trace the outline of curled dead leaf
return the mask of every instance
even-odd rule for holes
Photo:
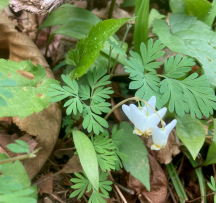
[[[129,180],[128,185],[131,189],[135,189],[136,193],[137,192],[139,200],[143,203],[149,202],[150,203],[163,203],[167,195],[167,180],[165,175],[162,169],[158,163],[155,159],[155,158],[150,155],[148,155],[150,167],[150,191],[148,191],[145,187],[139,180],[135,178],[131,175],[129,176]]]

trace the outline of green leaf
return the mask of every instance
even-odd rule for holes
[[[160,78],[155,75],[156,71],[155,69],[161,67],[159,66],[163,63],[159,62],[154,62],[154,60],[164,55],[164,52],[160,51],[164,47],[158,39],[153,45],[153,41],[151,38],[148,42],[148,47],[146,48],[145,44],[141,43],[140,47],[141,57],[138,53],[131,51],[130,52],[131,57],[129,57],[129,60],[126,60],[128,66],[125,66],[125,72],[130,73],[130,77],[133,81],[130,84],[129,88],[132,89],[138,89],[138,90],[135,95],[139,97],[140,99],[147,100],[152,96],[156,96],[157,100],[157,105],[156,103],[157,108],[161,108],[162,106],[160,99],[161,95],[160,96],[159,86]],[[149,74],[145,72],[150,71]]]
[[[196,19],[196,17],[187,16],[186,14],[175,13],[170,15],[169,21],[170,23],[170,29],[166,22],[159,19],[155,19],[153,27],[153,32],[157,34],[162,42],[170,49],[175,52],[187,55],[197,59],[201,63],[205,73],[209,81],[212,85],[216,86],[216,57],[215,59],[216,51],[214,48],[216,45],[215,43],[216,39],[216,33],[208,26],[204,23]]]
[[[179,13],[177,12],[181,13],[184,13],[185,11],[185,4],[183,0],[169,0],[169,4],[170,8],[173,13]]]
[[[168,59],[170,60],[165,59],[164,63],[165,73],[164,75],[171,78],[179,78],[183,77],[187,73],[190,71],[192,66],[196,64],[195,63],[193,59],[186,56],[182,59],[182,58],[181,54],[178,54],[175,58],[172,56]]]
[[[7,148],[11,151],[17,153],[30,153],[30,151],[29,147],[27,143],[21,140],[15,140],[16,143],[12,143],[7,145]]]
[[[69,64],[76,65],[76,69],[69,74],[75,78],[82,76],[94,62],[98,56],[100,51],[103,47],[104,42],[122,26],[125,22],[129,20],[128,18],[124,18],[122,19],[115,19],[117,20],[112,19],[106,20],[102,22],[100,22],[90,30],[89,34],[84,38],[77,43],[76,48],[75,50],[70,50],[66,57],[66,62],[69,62]],[[70,62],[73,61],[75,62]]]
[[[136,0],[135,9],[135,16],[137,16],[135,20],[134,37],[134,48],[135,52],[140,53],[140,44],[143,43],[147,46],[148,38],[148,30],[149,24],[148,26],[149,16],[149,0]]]
[[[106,131],[105,130],[102,134],[94,136],[91,136],[91,140],[97,155],[97,159],[100,167],[102,171],[111,170],[111,169],[115,170],[115,163],[117,159],[114,151],[116,148],[114,144],[112,143],[112,139],[109,139],[109,133]]]
[[[0,107],[3,106],[7,106],[7,98],[12,98],[13,96],[12,92],[9,90],[3,87],[12,87],[17,85],[17,84],[14,80],[2,77],[3,75],[4,74],[0,72],[0,94],[3,96],[0,96]]]
[[[73,173],[79,178],[72,178],[70,182],[77,183],[70,188],[77,189],[77,190],[73,192],[70,196],[71,198],[77,196],[79,193],[78,199],[83,195],[86,190],[87,194],[89,192],[93,189],[89,202],[96,203],[102,203],[102,202],[106,203],[106,201],[102,198],[109,198],[109,195],[107,191],[111,191],[112,187],[110,185],[113,183],[110,181],[106,181],[108,174],[103,172],[100,174],[99,181],[99,186],[101,193],[92,188],[92,185],[87,178],[86,174],[84,172],[84,176],[81,175],[77,173]]]
[[[20,161],[14,161],[16,162],[11,162],[1,165],[0,170],[2,175],[0,175],[0,201],[6,203],[16,202],[21,203],[36,203],[37,201],[37,188],[38,187],[34,186],[31,187],[31,182],[26,172],[24,167]],[[0,160],[4,160],[9,158],[7,155],[0,153]],[[14,170],[16,171],[14,174]]]
[[[191,154],[194,160],[196,158],[200,150],[204,143],[205,139],[205,130],[201,122],[197,119],[192,119],[191,116],[186,114],[184,117],[182,117],[176,116],[177,122],[176,129],[177,135],[183,143],[187,148]]]
[[[64,7],[66,6],[61,6],[61,7],[57,9],[52,12],[51,13],[47,19],[43,22],[39,28],[38,32],[43,28],[57,25],[63,25],[71,23],[71,25],[70,26],[75,24],[77,26],[73,26],[73,29],[70,29],[71,32],[78,32],[76,31],[82,32],[78,34],[80,34],[85,35],[86,31],[84,28],[79,27],[80,22],[82,26],[83,23],[87,23],[85,25],[89,24],[90,25],[96,24],[101,21],[100,20],[98,17],[89,11],[85,9],[79,8],[74,6]],[[61,30],[61,26],[60,27],[56,30]],[[75,27],[78,26],[78,28]],[[72,30],[76,29],[75,30],[75,31]]]
[[[213,109],[216,109],[216,97],[214,91],[210,86],[210,84],[207,79],[205,75],[200,76],[202,77],[197,78],[198,74],[194,73],[185,79],[180,81],[181,80],[176,80],[171,78],[167,78],[160,82],[160,92],[163,94],[161,98],[164,105],[169,99],[169,105],[168,107],[170,112],[173,112],[175,110],[178,115],[182,116],[190,111],[192,118],[195,118],[195,114],[198,118],[202,118],[202,114],[207,117],[209,117],[209,114],[213,114]],[[179,76],[183,73],[178,72]],[[176,74],[172,74],[174,75],[169,76],[176,76]]]
[[[210,146],[209,147],[207,154],[207,156],[203,164],[201,165],[205,166],[216,163],[216,155],[215,157],[216,149],[216,119],[214,119],[214,130],[213,139]]]
[[[197,16],[199,21],[200,19],[202,22],[205,18],[208,12],[211,7],[211,3],[209,1],[205,0],[183,0],[185,4],[185,13],[188,15],[193,16]]]
[[[98,163],[96,153],[92,144],[92,143],[89,138],[85,134],[80,131],[76,130],[73,130],[73,138],[76,149],[78,153],[81,164],[89,180],[97,192],[99,188],[99,178]]]
[[[135,1],[131,0],[124,0],[123,4],[121,4],[121,7],[130,7],[135,6]]]
[[[0,10],[4,9],[5,7],[9,5],[9,0],[1,0],[0,5]]]
[[[46,95],[51,84],[58,84],[59,82],[53,79],[45,78],[47,77],[45,69],[39,65],[35,66],[29,61],[21,61],[20,63],[11,61],[3,60],[5,59],[0,59],[1,72],[3,72],[3,79],[11,79],[17,81],[17,86],[13,87],[9,86],[4,86],[5,89],[9,91],[13,94],[13,98],[7,99],[8,107],[1,107],[0,117],[9,116],[18,116],[21,118],[28,116],[35,112],[39,112],[46,108],[50,105],[50,98]],[[28,74],[33,74],[31,75]]]
[[[115,43],[116,42],[111,40],[111,39],[109,39],[107,40],[111,47],[113,47],[113,48],[117,53],[122,55],[127,56],[125,52],[123,50],[119,45]]]
[[[214,0],[213,0],[212,5],[212,6],[209,11],[205,17],[206,18],[202,21],[205,23],[209,26],[212,26],[213,23],[216,15],[216,1]]]
[[[133,130],[132,126],[125,122],[121,122],[120,127],[120,128],[124,130],[123,135],[120,140],[121,142],[118,147],[119,147],[119,151],[127,155],[128,157],[129,162],[123,162],[124,168],[125,166],[126,171],[130,172],[132,176],[136,178],[146,187],[149,192],[150,190],[150,182],[149,161],[147,156],[148,154],[147,150],[143,143],[143,142],[137,135],[133,134]]]
[[[165,18],[167,17],[165,15],[161,15],[156,9],[152,8],[149,14],[148,29],[153,25],[153,21],[156,19],[160,19]]]

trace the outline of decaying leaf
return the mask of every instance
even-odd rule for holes
[[[150,191],[147,190],[141,182],[137,179],[130,175],[128,185],[131,189],[135,189],[136,193],[137,192],[139,200],[143,203],[147,202],[154,203],[163,203],[166,197],[167,193],[167,179],[162,169],[158,163],[155,159],[155,158],[150,155],[148,155],[150,166]]]
[[[72,173],[76,172],[79,173],[83,171],[82,167],[80,163],[80,161],[78,157],[78,155],[73,155],[69,160],[65,166],[58,172],[61,173]]]
[[[23,162],[28,174],[31,179],[36,175],[43,165],[49,156],[53,149],[57,139],[59,132],[61,124],[61,111],[59,107],[56,103],[52,103],[47,109],[45,109],[38,113],[35,113],[29,116],[22,119],[14,116],[13,121],[20,129],[20,130],[24,131],[30,135],[36,136],[37,147],[43,147],[38,153],[36,158],[32,159],[24,160]],[[39,64],[44,67],[48,67],[47,63],[43,56],[37,47],[25,33],[18,32],[15,28],[16,24],[10,20],[8,18],[3,9],[0,13],[0,58],[10,59],[10,60],[19,62],[22,60],[31,60],[34,65]],[[53,78],[53,75],[50,69],[46,68],[47,78]]]
[[[51,173],[44,175],[46,176],[41,176],[40,179],[37,180],[37,184],[39,193],[42,195],[44,193],[48,194],[52,194],[53,188],[53,182],[52,171]]]
[[[152,151],[153,156],[161,163],[163,164],[167,164],[171,162],[172,160],[172,156],[175,156],[180,153],[179,146],[180,142],[178,137],[177,137],[175,129],[174,131],[173,129],[169,135],[168,141],[165,147],[157,151]],[[149,136],[147,143],[147,146],[150,148],[153,143],[152,138],[152,136]]]
[[[50,12],[61,5],[68,2],[73,1],[71,0],[35,0],[30,0],[32,1],[26,0],[10,0],[10,5],[16,13],[17,12],[21,10],[25,10],[28,11],[32,13],[35,13],[39,15],[44,15]]]

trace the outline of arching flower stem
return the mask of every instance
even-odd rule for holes
[[[149,106],[156,114],[159,118],[161,122],[162,126],[162,130],[164,130],[164,122],[156,110],[146,101],[142,99],[140,99],[136,97],[134,97],[126,99],[121,102],[117,104],[111,109],[109,113],[107,113],[107,114],[104,118],[106,121],[107,119],[115,109],[116,109],[125,103],[132,100],[140,101],[145,103],[145,105]]]

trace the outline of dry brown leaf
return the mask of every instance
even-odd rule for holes
[[[80,161],[78,155],[73,155],[73,157],[71,157],[67,163],[59,172],[60,173],[72,173],[76,172],[78,173],[82,172],[82,167],[80,163]]]
[[[162,169],[158,163],[155,159],[155,158],[150,155],[148,155],[149,159],[150,169],[150,191],[148,191],[144,185],[137,179],[130,175],[128,184],[131,189],[135,189],[138,195],[139,200],[143,203],[149,202],[150,203],[163,203],[167,195],[167,180],[165,175]]]
[[[45,14],[50,12],[56,8],[63,4],[72,1],[70,0],[34,0],[10,0],[10,6],[15,10],[13,11],[17,12],[21,10],[26,10],[32,13],[35,13],[39,15],[45,15]]]
[[[37,187],[40,194],[41,196],[44,193],[48,194],[52,194],[53,190],[53,179],[52,174],[54,173],[50,172],[52,173],[46,174],[46,175],[41,177],[41,178],[37,180]]]
[[[118,107],[117,109],[115,109],[113,113],[116,119],[120,122],[121,122],[121,118]],[[111,98],[111,106],[112,108],[116,105],[114,100],[112,96]]]
[[[53,149],[57,139],[59,132],[61,124],[61,111],[59,107],[56,103],[52,103],[48,108],[38,113],[35,113],[25,118],[21,119],[17,117],[13,117],[13,122],[19,127],[21,131],[24,131],[30,135],[36,136],[36,142],[38,143],[38,147],[42,147],[42,150],[39,151],[36,158],[32,159],[24,160],[24,165],[28,174],[31,179],[36,175],[43,165],[49,156]],[[48,67],[47,63],[43,56],[37,47],[25,33],[21,33],[16,30],[15,27],[16,24],[10,20],[8,18],[3,9],[0,13],[0,58],[10,59],[10,60],[19,62],[22,60],[30,60],[36,65],[37,63],[44,67]],[[49,79],[54,77],[50,69],[46,68],[47,76]]]
[[[33,137],[28,134],[24,134],[26,135],[21,136],[19,139],[26,142],[28,145],[31,153],[32,152],[33,152],[38,143],[32,138]]]
[[[175,156],[180,153],[179,146],[180,142],[178,137],[177,136],[175,129],[173,129],[169,135],[169,137],[166,145],[165,148],[163,148],[157,151],[153,150],[152,149],[152,154],[159,162],[163,164],[167,164],[171,162],[172,160],[172,156]],[[152,138],[152,136],[149,136],[148,139],[146,146],[150,148],[153,143]]]

